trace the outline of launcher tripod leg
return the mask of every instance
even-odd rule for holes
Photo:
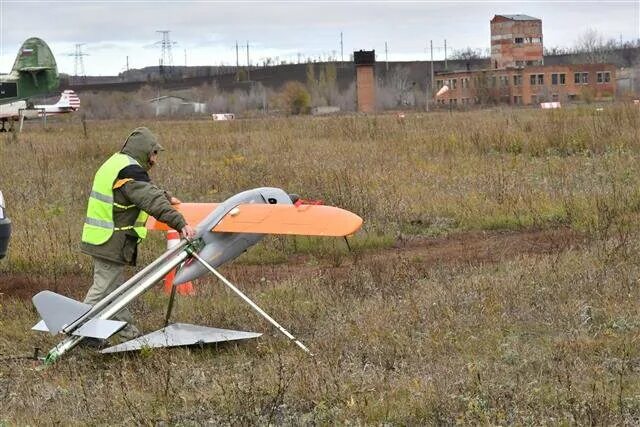
[[[177,286],[174,284],[172,284],[172,287],[169,300],[167,311],[165,318],[164,327],[168,327],[169,321],[171,315],[175,297]]]
[[[196,253],[190,253],[196,259],[235,293],[239,296],[246,302],[256,311],[279,330],[299,347],[311,356],[315,356],[304,344],[297,339],[251,300],[208,263]]]

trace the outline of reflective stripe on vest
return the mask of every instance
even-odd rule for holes
[[[101,166],[96,173],[89,199],[86,217],[82,235],[82,241],[89,244],[98,245],[105,243],[112,235],[114,231],[128,230],[133,229],[141,239],[145,239],[147,232],[145,224],[149,214],[141,210],[133,225],[120,227],[115,227],[113,219],[113,206],[123,209],[135,208],[135,204],[126,206],[114,203],[113,198],[113,185],[120,171],[124,168],[131,165],[139,165],[137,161],[129,156],[121,153],[116,153]]]

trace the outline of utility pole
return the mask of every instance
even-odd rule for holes
[[[340,39],[341,55],[341,62],[344,62],[343,47],[343,34],[341,31],[340,35]]]
[[[184,57],[185,69],[187,66],[187,51],[188,50],[184,49]]]
[[[447,42],[445,38],[444,43],[444,62],[445,72],[448,68],[447,67]]]
[[[129,57],[127,54],[126,59],[126,71],[129,71]]]
[[[249,44],[248,40],[246,45],[247,59],[247,81],[250,81],[250,61],[249,48]]]
[[[430,63],[431,67],[430,74],[430,87],[432,92],[433,92],[434,86],[434,73],[433,54],[433,45],[431,40],[430,42]]]
[[[430,80],[429,85],[427,85],[426,108],[427,113],[429,110],[429,106],[431,99],[431,98],[433,91],[434,70],[433,67],[433,44],[431,39],[430,42]]]
[[[389,68],[388,61],[388,46],[386,40],[385,42],[385,62],[386,72],[388,73]]]
[[[236,56],[236,81],[239,81],[239,47],[237,39],[235,44]]]

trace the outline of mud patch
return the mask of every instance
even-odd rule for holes
[[[338,260],[318,259],[308,256],[294,255],[285,264],[253,265],[231,264],[223,268],[225,274],[232,282],[247,285],[254,285],[266,281],[271,282],[320,273],[327,270],[332,270],[332,276],[337,277],[348,274],[355,265],[366,268],[368,263],[378,263],[386,259],[411,258],[421,263],[424,269],[442,265],[495,263],[524,254],[543,254],[560,253],[570,249],[584,246],[587,240],[585,236],[568,229],[556,229],[552,230],[511,232],[473,232],[461,233],[439,238],[411,237],[400,238],[394,247],[377,251],[366,252],[345,256]],[[82,299],[88,289],[91,280],[89,276],[75,275],[67,275],[54,278],[7,274],[0,278],[0,297],[14,297],[28,300],[39,291],[47,289],[77,299]],[[204,283],[215,281],[211,276],[200,280]]]
[[[495,263],[525,254],[546,254],[559,253],[586,245],[587,237],[569,229],[556,229],[551,230],[512,232],[474,232],[460,233],[445,237],[433,238],[411,236],[399,239],[393,248],[368,252],[346,256],[338,262],[326,259],[314,259],[308,256],[296,256],[291,258],[288,263],[277,265],[249,265],[233,264],[224,267],[224,271],[230,280],[243,284],[253,284],[263,281],[276,281],[321,273],[327,270],[332,270],[332,278],[348,274],[355,265],[362,267],[387,260],[395,260],[410,258],[420,263],[423,270],[443,265],[464,264],[477,265],[485,263]]]
[[[55,278],[18,274],[3,274],[0,278],[0,298],[4,298],[8,296],[24,299],[30,299],[37,293],[43,290],[50,290],[73,298],[80,299],[85,295],[90,284],[90,278],[79,275],[69,275],[59,276]]]

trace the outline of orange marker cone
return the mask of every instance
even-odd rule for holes
[[[186,282],[176,286],[176,292],[181,295],[195,295],[195,290],[193,286],[192,282]],[[180,236],[178,232],[174,230],[168,230],[167,233],[167,249],[170,249],[174,247],[178,244],[180,240]],[[176,272],[176,269],[174,269],[165,276],[164,283],[164,293],[170,294],[171,292]]]

